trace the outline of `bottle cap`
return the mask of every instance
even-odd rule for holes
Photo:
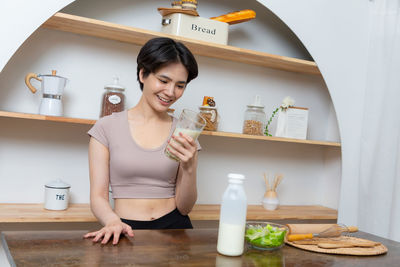
[[[106,85],[104,88],[107,89],[111,89],[123,91],[125,90],[125,87],[120,84],[119,82],[119,78],[116,76],[114,76],[113,79],[113,83],[111,84]]]
[[[245,179],[245,176],[241,174],[231,173],[228,174],[229,182],[230,183],[242,184],[244,179]]]
[[[261,99],[259,95],[255,95],[254,100],[252,104],[246,105],[249,107],[255,107],[264,108],[264,105],[261,104]]]

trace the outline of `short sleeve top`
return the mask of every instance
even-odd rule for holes
[[[146,149],[138,145],[132,137],[128,120],[128,113],[126,109],[125,111],[114,113],[111,115],[100,118],[88,132],[89,135],[94,138],[108,148],[109,152],[109,169],[110,183],[112,190],[113,198],[170,198],[175,196],[176,179],[179,165],[179,163],[169,158],[164,154],[164,150],[175,128],[177,119],[173,118],[171,129],[168,137],[160,147],[153,149]],[[201,149],[200,144],[197,142],[198,149]]]

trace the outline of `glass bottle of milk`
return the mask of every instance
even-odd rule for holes
[[[229,256],[238,256],[242,254],[244,249],[244,241],[247,206],[247,200],[243,185],[244,175],[230,173],[232,174],[228,174],[229,184],[223,195],[220,214],[219,228],[218,233],[217,251],[221,254]]]

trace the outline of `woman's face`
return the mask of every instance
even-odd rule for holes
[[[183,93],[186,86],[186,82],[188,77],[188,73],[185,67],[180,63],[172,63],[161,68],[154,73],[150,73],[147,77],[143,78],[143,70],[141,70],[139,74],[140,80],[143,84],[143,95],[147,103],[154,109],[159,112],[167,111],[167,109],[181,97]]]

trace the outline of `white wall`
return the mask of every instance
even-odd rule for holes
[[[47,73],[56,68],[59,74],[70,79],[63,99],[66,116],[98,119],[103,86],[116,74],[127,88],[126,94],[128,107],[133,106],[141,96],[136,80],[136,56],[140,48],[134,45],[40,28],[18,50],[0,74],[0,110],[36,113],[41,96],[31,94],[22,81],[27,72]],[[264,193],[263,172],[281,172],[286,176],[278,190],[282,204],[319,204],[335,208],[338,204],[340,181],[340,150],[300,144],[279,143],[201,136],[200,141],[203,147],[198,171],[199,203],[219,203],[226,181],[227,172],[242,172],[248,177],[245,186],[250,204],[259,203]],[[309,127],[309,139],[339,141],[335,115],[327,88],[321,77],[291,73],[197,56],[200,69],[200,76],[190,84],[182,99],[175,106],[178,114],[183,107],[195,109],[201,104],[204,95],[214,96],[222,119],[220,131],[241,132],[243,114],[246,106],[256,94],[260,94],[268,114],[288,95],[296,99],[296,105],[310,108]],[[72,201],[78,203],[89,202],[89,193],[86,132],[90,126],[6,118],[0,118],[0,202],[43,202],[43,185],[50,180],[60,178],[71,184]],[[308,59],[309,55],[296,38],[274,15],[258,2],[229,1],[200,1],[199,11],[202,16],[209,17],[240,9],[251,8],[257,12],[257,20],[230,27],[229,44],[270,53]],[[69,13],[82,15],[151,30],[159,30],[160,17],[155,8],[165,5],[165,1],[112,1],[97,1],[93,9],[94,1],[78,1],[63,10]]]

